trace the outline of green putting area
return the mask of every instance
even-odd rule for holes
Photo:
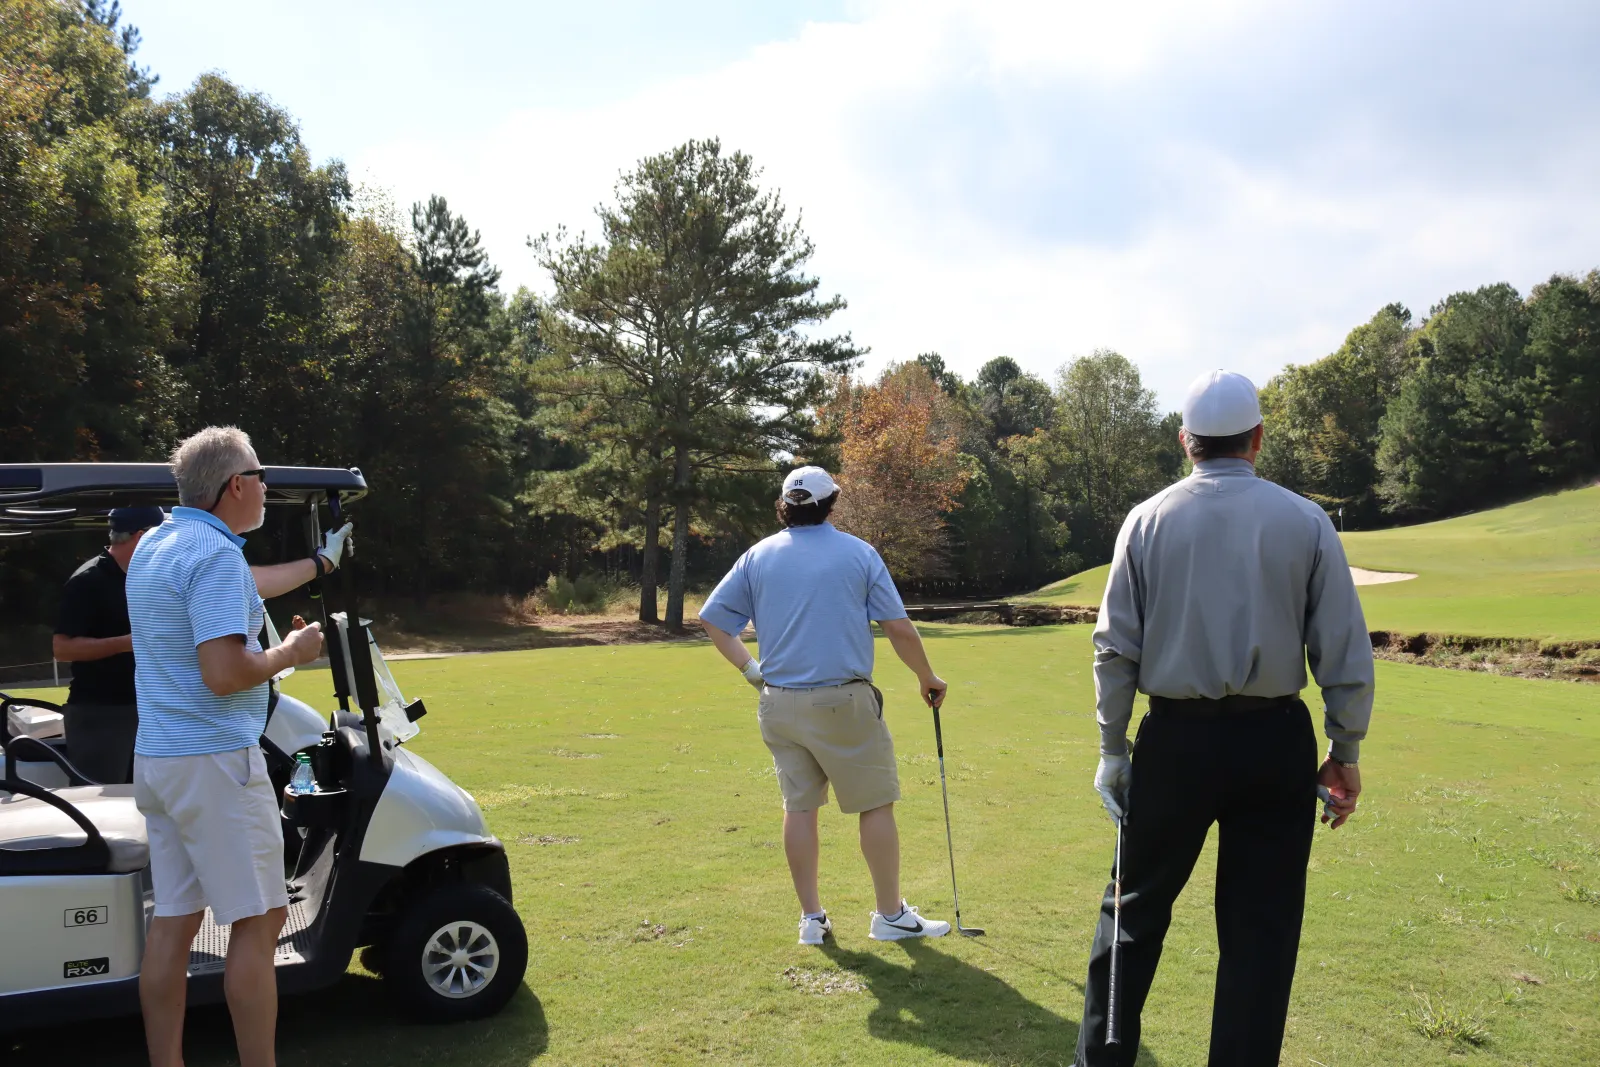
[[[1415,579],[1359,587],[1369,629],[1415,634],[1424,633],[1578,641],[1600,641],[1600,485],[1535,498],[1497,509],[1426,524],[1342,535],[1350,565],[1375,571],[1415,573]],[[1047,586],[1024,599],[1051,604],[1099,606],[1109,568],[1101,565]]]
[[[1092,926],[1111,863],[1113,831],[1090,784],[1097,756],[1088,626],[1024,628],[924,626],[932,663],[951,685],[943,725],[964,921],[988,928],[987,938],[880,944],[866,938],[871,889],[850,818],[824,810],[822,887],[837,938],[819,950],[795,945],[797,913],[781,846],[778,790],[755,721],[755,695],[706,642],[546,649],[394,664],[407,696],[424,696],[430,712],[413,747],[477,797],[510,852],[517,906],[530,932],[528,988],[491,1021],[435,1028],[396,1017],[378,981],[358,966],[332,990],[282,1001],[281,1063],[473,1065],[720,1064],[1070,1064]],[[1348,827],[1316,830],[1305,929],[1283,1063],[1593,1067],[1600,1037],[1600,706],[1591,687],[1451,672],[1380,662],[1377,709],[1362,760],[1367,792]],[[880,640],[877,670],[900,760],[904,894],[932,917],[953,919],[931,716],[917,704],[913,681]],[[1217,951],[1211,913],[1213,851],[1208,851],[1180,903],[1145,1017],[1146,1065],[1204,1064]],[[132,1019],[5,1037],[13,1062],[54,1062],[70,1046],[74,1063],[143,1064],[141,1026]],[[187,1059],[191,1067],[235,1063],[227,1013],[207,1007],[191,1013]],[[328,673],[302,670],[286,688],[326,708]],[[1205,766],[1194,767],[1194,789],[1212,788]]]

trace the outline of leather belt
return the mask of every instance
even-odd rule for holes
[[[1214,717],[1275,711],[1283,709],[1298,701],[1299,693],[1276,697],[1264,697],[1238,694],[1215,699],[1205,698],[1177,699],[1154,695],[1149,696],[1149,704],[1152,712],[1187,716]]]

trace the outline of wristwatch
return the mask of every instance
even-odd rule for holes
[[[1358,761],[1345,761],[1334,759],[1335,763],[1344,768],[1358,768]]]

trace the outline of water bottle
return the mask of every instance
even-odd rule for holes
[[[288,792],[295,795],[312,793],[316,791],[316,784],[308,753],[302,752],[296,755],[296,765],[289,783]]]

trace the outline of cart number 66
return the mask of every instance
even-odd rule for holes
[[[64,926],[68,928],[81,926],[105,924],[108,920],[108,909],[105,905],[81,908],[67,909],[64,913]]]

